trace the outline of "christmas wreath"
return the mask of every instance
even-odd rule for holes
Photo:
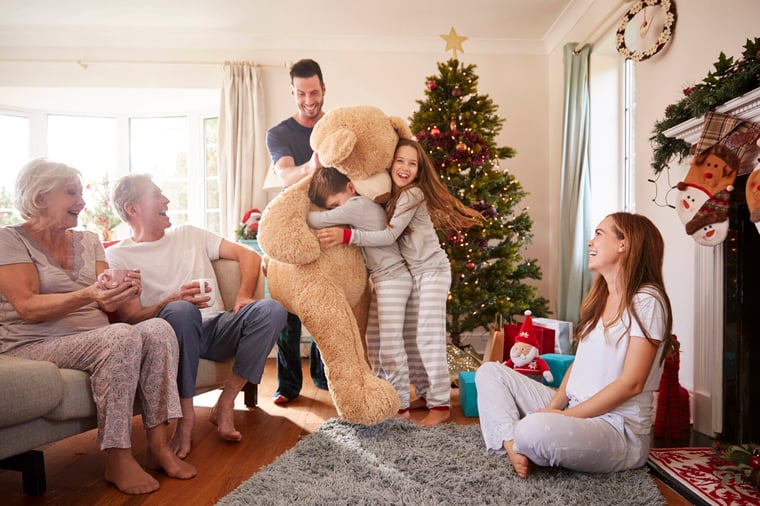
[[[760,86],[760,37],[753,40],[747,39],[742,55],[737,61],[721,52],[713,70],[700,82],[683,90],[684,97],[676,103],[669,105],[665,110],[665,118],[655,123],[653,134],[650,138],[653,148],[653,156],[651,166],[656,174],[669,167],[669,163],[677,156],[679,162],[688,156],[690,145],[685,140],[664,136],[665,131],[687,120],[699,117],[711,110]]]
[[[675,3],[669,0],[641,0],[632,6],[623,17],[618,27],[616,34],[616,48],[619,54],[635,61],[642,61],[647,59],[654,55],[664,48],[671,39],[677,18],[676,14]],[[652,45],[642,50],[631,50],[627,47],[625,37],[630,21],[634,18],[645,8],[660,6],[663,12],[663,25],[659,35]],[[652,22],[646,18],[639,29],[641,33],[645,33]]]

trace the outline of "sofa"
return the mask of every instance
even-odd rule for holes
[[[46,490],[43,452],[36,448],[97,427],[95,408],[88,373],[69,369],[60,369],[52,363],[0,355],[0,468],[21,471],[24,492],[29,495],[41,495]],[[232,308],[241,281],[237,260],[218,260],[213,263],[225,309]],[[222,387],[231,372],[233,360],[218,362],[200,359],[196,388],[198,394]],[[257,385],[247,384],[244,388],[245,404],[249,407],[255,407],[257,400]],[[264,297],[264,275],[262,271],[255,294],[256,299]]]

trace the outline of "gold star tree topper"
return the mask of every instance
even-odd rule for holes
[[[464,52],[462,45],[462,43],[468,39],[468,37],[458,35],[455,30],[453,26],[452,26],[448,34],[440,34],[440,37],[446,42],[446,46],[445,51],[453,50],[453,58],[457,59],[457,51]]]

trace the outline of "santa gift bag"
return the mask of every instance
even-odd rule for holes
[[[503,321],[502,316],[498,314],[489,326],[489,336],[487,341],[483,358],[483,362],[494,361],[502,362],[504,359],[504,340]]]
[[[554,353],[555,349],[555,333],[554,329],[547,328],[543,327],[535,326],[534,331],[539,344],[539,354],[550,353]],[[521,330],[521,324],[517,323],[513,324],[504,324],[503,362],[509,359],[509,353],[512,347],[515,343],[517,337]]]

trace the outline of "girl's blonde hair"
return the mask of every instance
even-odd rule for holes
[[[417,141],[412,139],[400,139],[396,148],[397,153],[400,147],[409,146],[416,150],[418,158],[418,171],[414,182],[402,188],[398,192],[395,186],[390,200],[386,205],[388,220],[393,216],[399,196],[404,190],[415,187],[420,187],[425,197],[425,202],[431,217],[434,226],[438,231],[446,233],[452,230],[466,229],[482,223],[484,217],[477,211],[464,205],[460,200],[453,196],[441,182],[427,153]]]

